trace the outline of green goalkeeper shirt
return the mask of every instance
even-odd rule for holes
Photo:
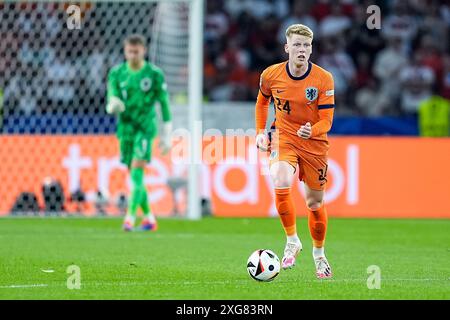
[[[144,133],[153,136],[157,134],[157,120],[155,107],[156,101],[161,104],[163,121],[170,121],[171,117],[167,87],[162,70],[150,63],[146,62],[140,70],[132,70],[126,62],[112,68],[108,75],[108,86],[107,97],[109,102],[110,97],[115,96],[124,102],[125,106],[125,111],[120,114],[118,119],[117,134],[119,138],[131,138],[138,132]]]

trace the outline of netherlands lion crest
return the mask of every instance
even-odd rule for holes
[[[143,78],[140,82],[140,87],[142,91],[146,92],[150,90],[152,84],[152,80],[150,78],[146,77],[147,78]]]
[[[318,89],[315,87],[307,87],[305,90],[305,94],[306,98],[310,101],[313,101],[317,99],[318,95]]]

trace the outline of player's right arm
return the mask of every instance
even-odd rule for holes
[[[125,105],[121,98],[121,94],[120,89],[118,83],[117,73],[114,67],[108,74],[107,95],[107,104],[106,109],[107,113],[112,114],[119,114],[125,110]]]
[[[269,147],[269,140],[267,135],[265,132],[266,125],[268,114],[268,110],[270,103],[271,99],[271,95],[270,84],[267,78],[267,69],[261,74],[260,81],[260,86],[256,103],[255,108],[255,125],[257,134],[256,139],[256,144],[258,148],[262,151],[267,151]]]

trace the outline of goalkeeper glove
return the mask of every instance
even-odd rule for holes
[[[122,113],[125,109],[125,104],[118,98],[114,96],[109,97],[109,101],[106,107],[106,110],[108,114],[117,114],[115,115]]]
[[[163,155],[165,155],[170,151],[171,145],[172,122],[168,121],[163,123],[160,134],[160,138],[159,147]]]

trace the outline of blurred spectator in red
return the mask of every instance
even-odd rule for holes
[[[450,55],[447,55],[444,60],[444,67],[443,74],[440,86],[441,90],[440,91],[442,96],[450,100]]]
[[[433,71],[435,75],[437,83],[441,84],[441,80],[443,75],[444,62],[441,54],[440,47],[436,42],[432,36],[426,34],[421,38],[419,47],[416,51],[421,58],[420,64],[430,67]]]
[[[320,37],[327,37],[342,34],[346,32],[350,27],[352,23],[351,22],[350,18],[343,13],[341,4],[338,2],[334,2],[331,6],[331,10],[329,15],[328,15],[322,19],[319,25],[319,33]]]
[[[217,60],[217,64],[221,70],[225,70],[228,75],[228,81],[235,84],[245,84],[248,74],[248,70],[250,63],[250,58],[248,52],[242,48],[239,44],[237,39],[230,39],[227,44],[227,47],[223,53],[219,56]]]
[[[318,0],[312,8],[311,11],[312,16],[319,22],[324,18],[330,14],[331,10],[330,0]]]

